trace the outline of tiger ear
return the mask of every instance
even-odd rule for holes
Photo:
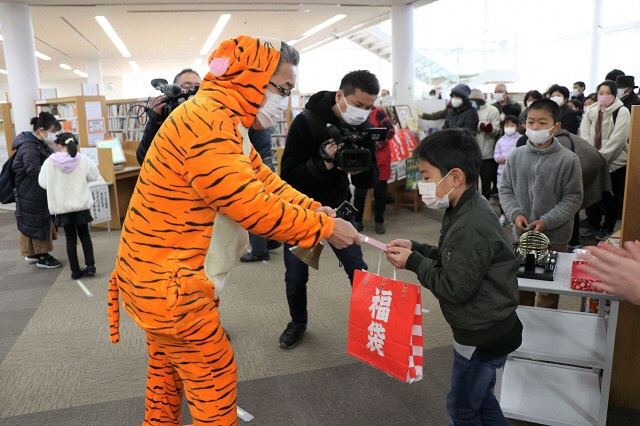
[[[224,74],[228,68],[229,61],[229,57],[222,57],[218,58],[215,58],[211,61],[210,66],[210,70],[213,75],[217,77],[224,75]]]

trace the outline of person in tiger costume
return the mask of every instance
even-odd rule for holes
[[[237,423],[236,400],[237,371],[232,348],[220,325],[217,295],[230,269],[245,251],[248,239],[246,230],[264,237],[311,248],[324,238],[339,248],[361,243],[357,232],[350,223],[335,217],[335,212],[294,189],[264,165],[249,141],[246,128],[269,128],[286,108],[290,91],[296,84],[299,56],[296,50],[281,41],[243,36],[224,41],[209,57],[210,68],[196,95],[176,108],[160,128],[145,158],[123,226],[115,267],[110,279],[108,300],[111,342],[119,342],[119,297],[124,309],[146,333],[149,354],[144,425],[181,424],[181,400],[186,392],[194,425],[231,425]]]

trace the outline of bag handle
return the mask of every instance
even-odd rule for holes
[[[383,251],[380,251],[378,265],[377,271],[377,275],[380,275],[381,263],[382,259]],[[397,278],[396,269],[394,265],[393,272],[393,279],[396,280]]]

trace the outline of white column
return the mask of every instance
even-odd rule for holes
[[[2,32],[5,58],[8,74],[8,84],[16,133],[33,129],[30,123],[31,118],[35,116],[35,100],[39,98],[39,88],[40,84],[36,59],[34,36],[29,6],[21,3],[0,3],[0,28]]]
[[[90,60],[86,62],[87,68],[87,73],[88,75],[87,82],[91,84],[98,84],[99,94],[102,95],[105,93],[104,88],[103,78],[101,64],[101,60]]]
[[[591,55],[589,81],[586,82],[586,87],[585,91],[587,94],[595,91],[596,85],[600,83],[605,77],[598,75],[599,71],[600,53],[600,48],[602,33],[602,0],[593,0],[593,16],[591,32]]]
[[[397,5],[391,7],[392,41],[392,52],[391,56],[392,64],[392,73],[394,84],[392,92],[396,104],[413,105],[414,95],[415,66],[414,49],[414,29],[413,7],[410,5]]]

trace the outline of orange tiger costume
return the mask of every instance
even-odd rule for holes
[[[109,311],[111,342],[119,342],[119,295],[124,309],[146,333],[149,357],[147,382],[145,424],[181,424],[181,396],[186,392],[195,424],[237,424],[236,403],[236,367],[232,349],[220,324],[215,286],[205,271],[205,257],[217,254],[208,252],[212,238],[212,231],[225,216],[255,234],[309,248],[332,234],[334,222],[327,215],[313,211],[321,205],[292,188],[262,164],[261,158],[252,147],[248,156],[243,153],[242,129],[251,126],[280,57],[279,44],[241,35],[236,39],[224,41],[210,57],[210,62],[222,59],[227,71],[207,74],[197,94],[174,110],[159,130],[146,156],[123,226],[116,264],[109,286]]]

